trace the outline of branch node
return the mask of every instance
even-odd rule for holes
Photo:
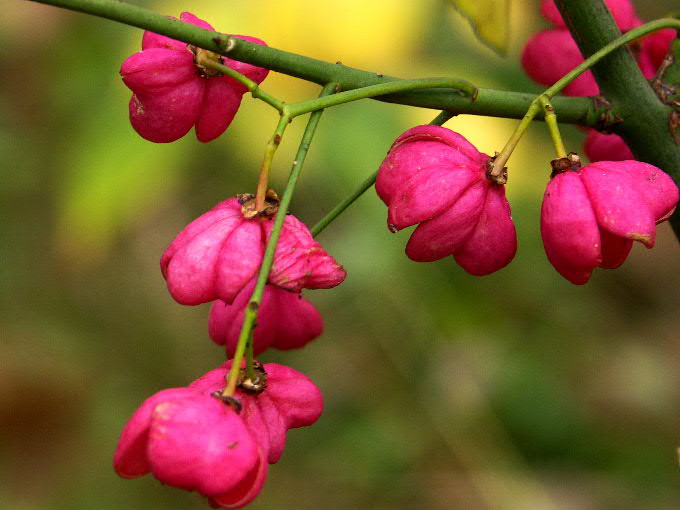
[[[229,36],[225,44],[223,41],[223,49],[225,53],[227,53],[231,52],[235,48],[236,44],[235,38],[233,36]]]

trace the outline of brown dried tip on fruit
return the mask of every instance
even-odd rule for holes
[[[561,173],[568,171],[578,171],[581,167],[581,161],[579,156],[575,153],[571,152],[567,156],[563,158],[559,158],[551,161],[551,165],[552,169],[551,178]]]
[[[507,183],[508,177],[508,168],[504,167],[501,169],[499,174],[495,169],[495,162],[500,153],[496,152],[493,156],[489,158],[486,164],[486,178],[492,183],[496,185],[503,185]]]
[[[238,414],[242,411],[242,405],[241,401],[237,398],[230,396],[223,395],[221,391],[216,391],[212,393],[211,392],[211,396],[217,399],[222,401],[222,402],[230,407]]]
[[[240,372],[238,382],[238,387],[249,393],[260,393],[266,389],[267,385],[267,374],[262,364],[255,360],[253,368],[254,374],[254,378],[248,377],[247,370],[245,367],[240,369]]]
[[[277,213],[280,202],[278,196],[274,190],[270,189],[266,191],[265,200],[265,208],[259,212],[255,207],[256,197],[254,194],[240,194],[236,196],[241,206],[241,210],[244,218],[249,219],[256,217],[271,218]]]

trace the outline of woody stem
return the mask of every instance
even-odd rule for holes
[[[319,84],[332,82],[339,83],[341,91],[398,80],[397,78],[319,60],[268,47],[225,34],[206,30],[188,23],[184,23],[122,1],[108,0],[32,0],[40,3],[52,5],[105,18],[153,32],[203,48],[231,58]],[[408,105],[450,111],[456,114],[467,114],[514,118],[521,118],[534,96],[526,93],[479,88],[477,100],[471,101],[446,89],[430,89],[380,96],[378,100]],[[559,97],[553,102],[562,122],[576,123],[593,127],[598,123],[598,112],[589,98],[581,97]]]
[[[265,149],[265,155],[262,163],[256,192],[255,207],[256,212],[262,212],[265,208],[265,199],[269,181],[269,174],[274,155],[280,144],[281,140],[286,128],[290,122],[290,117],[283,113],[280,118],[277,126]]]

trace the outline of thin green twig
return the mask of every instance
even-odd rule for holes
[[[540,103],[542,98],[551,99],[579,76],[590,69],[613,51],[625,45],[650,33],[666,28],[673,28],[680,29],[680,20],[672,19],[659,19],[633,29],[599,49],[546,90],[543,94],[537,96],[531,104],[522,120],[506,145],[494,160],[493,167],[489,172],[490,177],[496,179],[503,175],[506,164],[515,147],[533,119],[542,110]]]
[[[274,256],[285,218],[311,142],[322,114],[322,110],[316,110],[310,117],[302,138],[295,158],[293,162],[287,185],[282,196],[272,228],[270,237],[265,250],[262,263],[254,289],[244,313],[244,319],[234,356],[231,369],[228,375],[227,384],[223,392],[223,396],[232,396],[235,391],[243,358],[248,342],[252,335],[265,288],[273,263]],[[333,93],[337,84],[328,84],[323,89],[320,95],[325,96]]]
[[[276,109],[277,111],[282,112],[285,103],[263,90],[258,83],[250,79],[244,75],[225,65],[208,58],[201,58],[199,64],[217,71],[234,79],[244,85],[251,94],[253,98],[261,100]]]
[[[562,139],[554,109],[547,97],[541,96],[540,103],[544,113],[544,117],[546,125],[547,126],[556,152],[557,158],[563,158],[567,157],[567,152]]]

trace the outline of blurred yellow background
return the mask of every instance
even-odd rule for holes
[[[546,131],[537,123],[511,158],[508,192],[519,237],[519,254],[509,267],[484,279],[468,276],[450,259],[428,264],[411,263],[402,252],[409,234],[387,232],[385,208],[372,189],[319,238],[348,271],[348,280],[338,289],[306,293],[325,316],[326,334],[300,352],[266,352],[260,359],[286,363],[306,373],[322,388],[326,412],[313,428],[291,431],[284,459],[271,469],[265,489],[251,508],[333,509],[674,509],[680,500],[676,452],[680,419],[680,361],[678,244],[667,225],[661,225],[655,250],[636,247],[623,268],[596,272],[587,287],[571,286],[550,267],[543,252],[538,228],[540,204],[553,152]],[[207,336],[208,306],[181,307],[168,296],[157,264],[163,250],[185,224],[224,198],[254,189],[263,148],[277,121],[272,109],[247,97],[233,125],[217,141],[200,145],[192,133],[174,144],[159,145],[144,141],[131,129],[127,115],[129,92],[117,75],[122,60],[140,48],[140,30],[34,3],[9,0],[0,21],[0,178],[0,507],[4,510],[206,508],[199,496],[163,487],[150,477],[125,482],[112,472],[112,454],[122,426],[143,399],[162,388],[183,385],[222,362],[225,354]],[[206,0],[199,2],[158,1],[136,3],[170,16],[188,9],[223,32],[258,36],[277,48],[400,77],[457,76],[484,87],[539,91],[522,73],[517,58],[529,34],[546,26],[538,15],[538,1],[513,3],[510,54],[504,59],[478,43],[467,23],[442,0],[408,1]],[[393,139],[410,126],[430,121],[437,112],[367,101],[336,107],[324,114],[291,209],[311,225],[378,166]],[[501,149],[517,121],[461,116],[446,123],[488,154]],[[288,102],[316,96],[319,87],[272,73],[262,87]],[[289,129],[274,164],[274,184],[281,189],[305,121],[299,120]],[[647,20],[663,15],[675,1],[639,3],[639,14]],[[571,125],[563,129],[569,149],[580,150],[583,134]]]

